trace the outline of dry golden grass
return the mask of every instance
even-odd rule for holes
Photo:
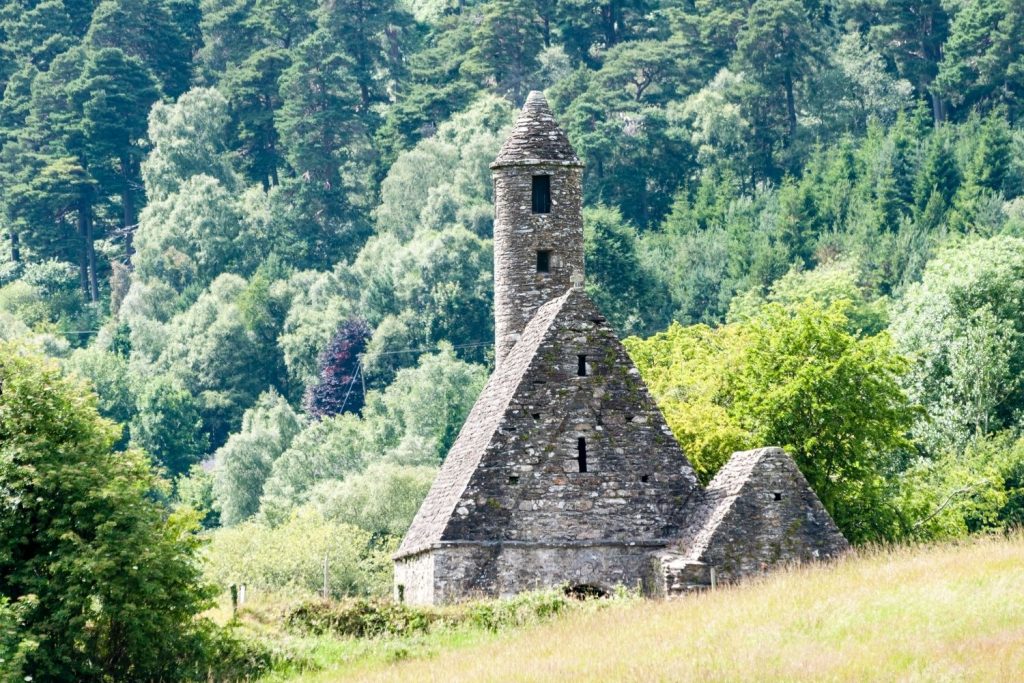
[[[1024,681],[1024,536],[1010,539],[986,539],[951,546],[867,552],[834,565],[804,568],[776,574],[760,582],[668,602],[646,602],[572,617],[445,652],[431,659],[323,672],[307,680],[520,681]]]

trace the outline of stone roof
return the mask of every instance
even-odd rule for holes
[[[735,453],[716,475],[700,499],[693,504],[687,526],[674,545],[686,561],[706,561],[709,552],[716,553],[724,547],[735,545],[738,537],[756,532],[757,520],[751,516],[751,510],[764,511],[762,502],[775,493],[788,498],[794,497],[800,504],[796,507],[811,533],[816,535],[822,547],[844,547],[847,543],[793,460],[785,451],[777,447],[766,447],[748,451]],[[766,489],[778,485],[785,485],[785,489],[775,492]],[[777,520],[768,526],[774,529],[780,525]]]
[[[474,405],[427,496],[416,515],[394,559],[426,550],[441,539],[447,524],[482,457],[492,440],[518,388],[546,334],[572,293],[571,289],[563,295],[546,303],[539,309],[512,350],[492,376]]]
[[[548,164],[582,166],[565,133],[559,126],[541,91],[531,91],[509,137],[505,141],[491,168],[519,165]]]
[[[678,541],[678,546],[684,550],[687,558],[695,560],[701,557],[714,537],[716,532],[751,478],[759,461],[768,455],[778,455],[782,449],[774,448],[762,448],[748,451],[735,453],[719,471],[705,490],[702,497],[691,508],[689,524]]]

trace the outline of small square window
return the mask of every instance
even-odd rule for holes
[[[512,475],[508,477],[508,484],[511,485],[518,485],[519,481],[519,477],[516,475]]]
[[[551,207],[550,180],[550,175],[536,175],[532,177],[532,211],[536,214],[545,214],[550,213]]]
[[[537,273],[549,273],[551,265],[551,250],[537,250]]]
[[[775,492],[774,491],[773,496],[774,501],[781,501],[782,497],[782,496],[781,492]]]

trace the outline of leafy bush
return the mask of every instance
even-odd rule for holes
[[[350,475],[341,481],[325,481],[314,487],[310,493],[310,503],[322,512],[327,519],[353,524],[378,536],[389,536],[400,537],[404,535],[437,474],[437,468],[422,466],[401,466],[385,463],[377,463],[369,466],[364,472]]]
[[[894,351],[886,334],[861,339],[850,333],[845,301],[827,307],[807,301],[789,310],[778,304],[768,304],[747,321],[717,328],[673,326],[647,340],[627,339],[627,347],[663,410],[669,424],[703,481],[709,481],[734,450],[775,444],[788,450],[840,527],[851,541],[892,537],[899,523],[890,503],[894,486],[887,477],[911,445],[905,436],[916,414],[898,383],[908,367],[907,361]]]
[[[378,600],[356,599],[340,601],[307,601],[289,611],[284,620],[287,627],[298,632],[320,635],[327,634],[362,638],[384,636],[406,636],[426,632],[432,624],[442,618],[440,613],[435,610],[411,607],[403,604]]]
[[[306,411],[309,415],[318,419],[347,412],[358,413],[364,403],[363,384],[358,382],[360,370],[360,356],[364,351],[373,331],[363,319],[350,318],[337,331],[318,359],[318,382],[308,388],[304,401]]]
[[[553,589],[552,590],[523,593],[509,599],[479,602],[471,604],[468,614],[469,621],[477,627],[492,631],[497,631],[507,628],[521,626],[546,620],[563,613],[572,605],[572,601],[568,598],[563,590]]]
[[[925,457],[918,460],[901,475],[899,505],[908,520],[907,537],[918,539],[935,539],[963,537],[970,533],[1008,530],[1024,525],[1024,440],[1009,432],[975,439],[961,452],[949,452],[936,457]]]
[[[386,636],[393,637],[404,637],[444,628],[466,627],[494,632],[549,620],[580,604],[568,597],[563,589],[553,589],[523,593],[512,598],[477,601],[443,607],[420,607],[386,601],[360,599],[336,601],[315,600],[304,602],[288,611],[284,619],[288,628],[302,633],[321,634],[361,638]]]
[[[232,584],[245,584],[249,587],[268,591],[295,590],[311,595],[321,592],[324,584],[324,566],[326,558],[329,593],[333,597],[385,595],[390,591],[391,579],[390,553],[395,549],[393,541],[375,542],[370,533],[348,524],[327,521],[315,510],[300,508],[284,523],[274,528],[255,522],[248,522],[211,532],[204,565],[208,579],[224,591]]]
[[[9,603],[3,606],[3,646],[22,656],[24,673],[39,680],[176,680],[201,661],[212,626],[195,616],[209,606],[212,594],[200,575],[195,518],[190,514],[170,512],[153,498],[163,486],[143,454],[137,450],[113,451],[121,429],[98,415],[95,399],[77,379],[64,377],[55,364],[11,343],[0,343],[0,584]],[[17,634],[10,638],[10,605],[14,605]]]
[[[30,654],[38,648],[38,641],[24,632],[24,622],[26,617],[36,605],[38,599],[33,594],[12,603],[7,597],[0,596],[0,681],[18,681],[23,680],[26,661]]]

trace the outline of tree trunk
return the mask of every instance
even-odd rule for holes
[[[21,261],[19,238],[17,232],[12,228],[9,233],[11,249],[11,258],[14,263],[20,263]]]
[[[89,284],[89,271],[88,267],[86,218],[85,213],[80,207],[78,212],[77,223],[78,236],[80,241],[79,256],[79,267],[80,287],[84,296],[89,296],[90,291]]]
[[[89,276],[89,287],[90,301],[94,303],[99,300],[98,283],[93,228],[93,219],[91,213],[91,206],[87,206],[84,211],[86,218],[86,246],[88,258]]]
[[[133,244],[133,238],[135,226],[135,208],[131,188],[131,178],[134,167],[129,157],[121,160],[122,172],[122,228],[125,238],[125,255],[126,263],[130,265],[131,258],[134,253]]]
[[[784,84],[786,92],[786,99],[789,133],[791,143],[795,139],[797,131],[797,118],[795,106],[794,87],[792,77],[789,71],[785,71]]]
[[[929,96],[931,100],[933,113],[933,122],[935,126],[937,126],[946,120],[947,114],[945,104],[940,96],[936,93],[929,90]]]

